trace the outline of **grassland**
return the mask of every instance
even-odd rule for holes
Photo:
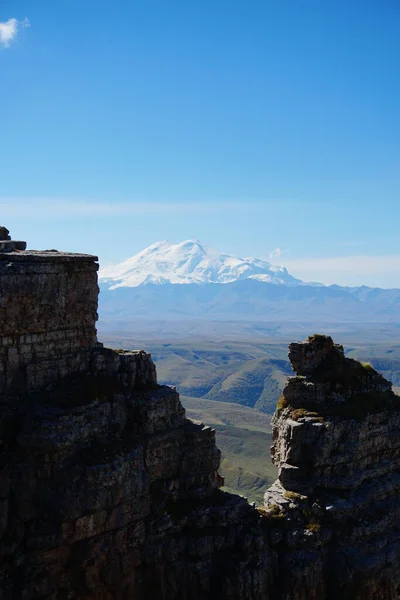
[[[215,401],[183,396],[181,400],[186,409],[187,417],[211,426],[216,429],[217,444],[222,453],[221,472],[225,479],[225,490],[244,495],[251,501],[261,503],[265,490],[276,478],[276,470],[270,458],[271,432],[270,425],[270,416],[250,408],[227,402],[223,403]]]
[[[198,342],[193,346],[184,342],[152,347],[152,354],[157,366],[159,380],[168,384],[176,384],[183,395],[212,400],[235,403],[272,414],[288,375],[292,373],[286,354],[286,345],[234,342],[222,343],[210,341],[206,342]]]
[[[161,336],[158,329],[155,339],[151,334],[139,338],[128,332],[116,332],[101,335],[101,340],[112,346],[135,349],[140,348],[150,351],[157,366],[158,379],[160,383],[176,385],[189,417],[214,427],[217,432],[217,443],[222,452],[222,470],[228,490],[245,495],[251,500],[261,502],[264,489],[276,478],[275,468],[270,461],[270,419],[287,378],[292,372],[287,356],[287,345],[295,339],[304,339],[316,330],[308,326],[290,336],[273,336],[269,328],[252,325],[251,331],[252,337],[248,337],[249,331],[246,324],[242,324],[239,338],[234,339],[236,329],[219,331],[220,324],[207,324],[215,330],[207,336],[190,336],[190,326],[179,340],[173,324],[168,324],[171,329],[169,337]],[[399,331],[395,329],[385,330],[359,329],[355,327],[350,331],[326,331],[333,336],[335,341],[344,345],[347,356],[369,363],[394,384],[394,391],[400,394],[400,354]]]
[[[197,336],[190,338],[188,331],[182,340],[171,339],[152,339],[149,331],[149,339],[138,339],[128,333],[122,332],[102,336],[103,340],[116,347],[141,348],[150,351],[157,366],[158,380],[162,383],[176,385],[182,395],[224,402],[231,402],[250,407],[272,415],[288,375],[293,374],[287,358],[287,345],[296,337],[274,337],[263,331],[263,338],[259,330],[257,337],[245,338],[243,331],[241,339],[232,339],[228,331],[225,336],[217,333],[207,338]],[[398,388],[400,388],[400,354],[399,333],[392,331],[393,343],[388,340],[390,334],[361,331],[331,333],[336,341],[344,345],[347,356],[370,363]],[[306,334],[301,335],[297,332],[297,339],[306,338]],[[314,330],[307,328],[307,335]]]

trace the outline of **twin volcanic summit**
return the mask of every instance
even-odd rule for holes
[[[166,241],[158,242],[115,266],[100,270],[100,301],[101,313],[108,322],[115,320],[132,320],[133,316],[149,319],[201,319],[221,320],[294,322],[316,320],[327,322],[364,322],[391,323],[400,321],[400,290],[388,290],[380,288],[328,286],[306,283],[288,273],[287,269],[256,258],[240,258],[205,246],[196,240],[188,240],[177,245]]]
[[[135,287],[145,284],[226,284],[241,280],[251,279],[275,284],[296,285],[302,284],[301,280],[292,277],[284,267],[276,267],[265,261],[254,258],[241,258],[225,253],[221,253],[214,249],[203,245],[197,240],[188,240],[178,244],[165,241],[155,243],[131,258],[124,261],[115,267],[102,270],[100,276],[102,281],[111,283],[111,289],[116,289],[120,287]]]

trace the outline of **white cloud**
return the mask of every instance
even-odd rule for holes
[[[26,17],[24,20],[20,21],[15,18],[11,18],[7,20],[9,21],[0,22],[0,45],[5,47],[9,47],[16,37],[20,28],[30,26],[29,20]]]
[[[61,222],[64,219],[91,219],[95,217],[108,219],[135,216],[148,216],[152,218],[165,215],[216,214],[234,211],[239,214],[250,209],[257,212],[283,203],[278,201],[248,202],[233,201],[229,202],[216,201],[196,202],[151,202],[137,201],[115,202],[52,198],[30,198],[0,197],[0,224],[7,226],[7,218],[15,218]],[[333,257],[295,257],[287,250],[276,248],[268,255],[271,262],[285,266],[291,274],[305,281],[318,281],[328,285],[335,284],[352,286],[365,285],[373,287],[400,287],[400,254],[381,256],[356,255]]]
[[[400,287],[400,255],[385,255],[377,256],[358,255],[354,256],[298,258],[285,259],[280,261],[288,270],[291,274],[307,281],[318,281],[330,285],[335,283],[341,285],[350,286],[367,285],[373,287]]]
[[[269,260],[274,261],[272,260],[277,260],[281,258],[283,254],[283,251],[279,248],[275,248],[269,255]]]
[[[362,241],[341,241],[340,244],[342,246],[353,247],[357,247],[366,246],[366,242]]]
[[[96,216],[97,217],[112,217],[160,214],[195,214],[214,213],[228,211],[236,211],[261,210],[273,206],[282,205],[282,203],[274,201],[258,202],[226,202],[216,201],[194,202],[151,202],[139,201],[113,202],[83,201],[55,198],[0,198],[0,218],[15,217],[52,218]]]

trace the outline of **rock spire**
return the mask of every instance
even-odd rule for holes
[[[316,598],[398,599],[400,591],[400,398],[393,393],[391,384],[370,366],[345,357],[342,346],[334,344],[330,337],[315,335],[302,343],[294,343],[289,346],[289,358],[297,375],[289,379],[273,419],[273,438],[272,455],[279,472],[278,481],[265,493],[265,508],[268,516],[279,523],[283,542],[279,549],[281,560],[291,565],[284,585],[287,599],[301,597],[300,590],[306,583]]]

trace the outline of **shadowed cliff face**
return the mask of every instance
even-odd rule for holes
[[[278,523],[283,534],[278,549],[281,563],[287,571],[283,589],[283,598],[301,597],[301,589],[305,586],[318,597],[370,598],[391,599],[400,597],[400,399],[391,391],[391,385],[369,365],[345,358],[342,347],[334,344],[330,337],[312,335],[307,342],[289,345],[289,357],[297,376],[289,378],[273,419],[273,438],[272,455],[279,471],[278,481],[265,493],[266,518]]]
[[[327,598],[391,599],[399,598],[399,455],[399,399],[391,391],[391,385],[370,367],[347,359],[329,337],[317,336],[302,344],[291,344],[289,356],[299,376],[290,378],[274,418],[273,456],[279,470],[279,479],[265,495],[265,508],[257,509],[242,498],[221,492],[222,479],[218,474],[220,455],[213,430],[187,420],[175,388],[157,385],[155,367],[149,354],[107,349],[97,342],[95,327],[97,303],[96,257],[62,253],[24,251],[6,239],[0,262],[0,600],[187,600],[299,600]]]
[[[155,368],[149,354],[106,349],[96,339],[97,297],[96,257],[55,252],[16,251],[11,240],[5,240],[5,251],[0,253],[0,595],[1,600],[60,599],[93,599],[97,600],[230,597],[239,598],[263,597],[268,589],[272,560],[259,529],[260,516],[244,499],[218,491],[223,482],[218,473],[220,453],[215,444],[215,430],[187,420],[175,388],[157,385]]]

